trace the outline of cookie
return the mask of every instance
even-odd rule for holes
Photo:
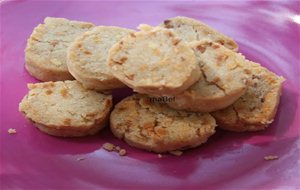
[[[135,32],[130,35],[125,37],[111,48],[109,52],[108,64],[114,76],[137,92],[154,95],[177,94],[185,90],[199,79],[200,71],[196,58],[191,48],[186,43],[181,40],[170,30],[161,28],[153,28],[152,30]]]
[[[110,116],[110,126],[111,130],[116,137],[123,140],[132,146],[138,148],[159,153],[196,147],[206,142],[209,137],[215,133],[216,124],[214,119],[209,113],[197,113],[173,110],[164,104],[152,103],[148,96],[144,95],[134,95],[124,99],[116,105]]]
[[[226,36],[207,25],[197,20],[191,18],[179,16],[177,17],[171,18],[164,21],[165,22],[159,26],[161,26],[169,29],[173,29],[176,34],[182,39],[187,42],[199,41],[200,40],[207,39],[214,42],[218,43],[234,51],[238,51],[238,46],[236,42],[231,38],[227,36]]]
[[[282,85],[285,79],[284,78],[273,73],[267,69],[254,62],[250,62],[250,67],[249,69],[251,78],[248,89],[245,94],[234,103],[230,106],[222,110],[211,113],[215,118],[220,128],[231,131],[241,132],[248,131],[257,131],[265,129],[274,119],[280,99],[282,87]]]
[[[32,121],[36,127],[40,129],[41,131],[54,136],[70,137],[92,135],[98,132],[104,127],[109,115],[112,104],[112,96],[99,93],[90,90],[86,90],[78,81],[58,81],[56,82],[48,82],[32,84],[28,84],[29,91],[27,95],[24,97],[19,106],[19,111],[24,113],[25,117]]]
[[[107,60],[108,52],[112,45],[113,45],[126,35],[134,31],[127,29],[118,27],[110,26],[97,26],[91,30],[86,32],[76,39],[70,46],[68,50],[68,56],[67,63],[69,71],[73,75],[75,79],[81,82],[86,88],[100,91],[103,90],[108,90],[126,86],[122,83],[112,75],[107,65]]]
[[[56,18],[46,17],[43,24],[39,24],[34,30],[27,42],[27,45],[25,51],[25,67],[30,74],[36,78],[42,81],[50,81],[69,80],[73,79],[72,75],[70,74],[68,70],[66,61],[67,57],[67,49],[72,41],[78,36],[90,29],[95,25],[85,22],[73,21],[62,18]]]
[[[175,96],[175,101],[168,103],[172,108],[200,112],[210,112],[225,108],[230,105],[244,94],[247,89],[247,82],[248,78],[247,73],[247,62],[243,56],[217,43],[211,42],[207,40],[203,40],[198,42],[191,42],[190,44],[196,55],[202,74],[199,80],[184,92]]]

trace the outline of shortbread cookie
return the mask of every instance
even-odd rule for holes
[[[182,109],[190,111],[205,112],[210,112],[225,108],[234,102],[246,92],[247,86],[247,62],[243,56],[219,44],[205,40],[197,42],[191,42],[190,44],[195,53],[202,72],[202,75],[198,81],[184,92],[178,95],[175,95],[175,101],[170,102],[169,105],[173,108],[178,109]]]
[[[107,65],[107,58],[109,49],[117,42],[122,38],[134,30],[117,27],[109,26],[98,26],[89,31],[86,32],[75,40],[70,46],[68,50],[68,58],[67,63],[69,71],[73,75],[76,80],[80,81],[83,85],[89,89],[100,90],[108,90],[125,86],[125,85],[115,78],[111,73]]]
[[[172,31],[161,28],[154,28],[153,30],[136,32],[124,38],[110,49],[108,64],[114,76],[137,92],[154,95],[177,94],[185,90],[199,79],[200,71],[196,58],[191,48],[184,42],[179,39]]]
[[[112,104],[112,96],[99,93],[90,90],[86,90],[78,81],[58,81],[56,82],[48,82],[32,84],[28,84],[29,92],[23,99],[19,106],[19,111],[24,113],[25,117],[34,122],[35,126],[45,133],[56,136],[70,137],[92,135],[98,132],[104,127],[109,115]]]
[[[130,145],[142,149],[159,153],[196,147],[206,142],[209,137],[215,133],[215,128],[216,124],[214,119],[209,113],[196,113],[181,111],[177,111],[170,108],[166,104],[152,103],[147,95],[134,95],[126,98],[116,105],[110,116],[110,127],[113,133],[117,138],[122,139]]]
[[[227,130],[239,132],[248,131],[256,131],[265,129],[273,120],[275,116],[280,99],[281,92],[283,81],[286,80],[282,77],[278,76],[267,69],[254,62],[250,62],[251,66],[249,69],[251,78],[249,87],[245,94],[240,98],[232,105],[222,110],[218,111],[212,113],[220,127],[221,128]]]
[[[176,34],[185,41],[188,42],[198,41],[200,40],[207,39],[214,42],[218,43],[234,51],[238,51],[238,46],[236,42],[231,38],[227,36],[226,36],[207,25],[197,20],[191,18],[178,16],[180,17],[176,17],[165,20],[163,24],[159,25],[161,26],[169,29],[173,29]]]
[[[72,75],[69,73],[66,62],[67,54],[67,49],[72,41],[78,36],[93,27],[93,24],[85,22],[73,21],[61,18],[56,18],[46,17],[43,24],[39,24],[34,30],[27,42],[27,45],[25,51],[25,59],[26,63],[25,66],[29,73],[36,78],[42,81],[53,81],[73,79]]]

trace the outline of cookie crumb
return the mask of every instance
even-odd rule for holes
[[[169,153],[176,156],[180,156],[184,153],[182,151],[178,150],[173,150],[175,151],[170,151]]]
[[[86,159],[84,157],[80,157],[76,159],[78,160],[76,161],[81,161]]]
[[[279,159],[279,156],[275,155],[267,155],[269,156],[265,156],[264,159],[265,160],[269,161],[270,160],[274,160]]]
[[[16,134],[17,133],[16,129],[13,128],[9,128],[8,131],[9,134]]]
[[[120,149],[119,154],[121,156],[125,156],[127,153],[125,149]]]
[[[156,155],[159,157],[157,158],[162,158],[162,155],[160,154]]]
[[[111,143],[104,143],[102,147],[104,149],[107,151],[112,152],[112,151],[116,152],[121,156],[125,156],[127,153],[127,151],[119,146],[117,146]]]
[[[102,147],[106,150],[110,152],[114,150],[115,147],[116,146],[110,143],[105,143],[105,145],[104,143]]]

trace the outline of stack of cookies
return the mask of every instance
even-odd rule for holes
[[[58,18],[46,18],[43,24],[37,26],[28,40],[25,52],[26,68],[31,75],[44,82],[35,84],[27,84],[30,90],[20,103],[19,110],[42,131],[51,135],[67,137],[93,135],[102,129],[109,118],[110,129],[116,137],[135,147],[159,153],[196,147],[206,142],[215,132],[216,126],[226,130],[239,132],[263,130],[273,121],[280,98],[282,85],[284,78],[276,75],[259,64],[248,60],[238,51],[238,45],[233,39],[222,34],[214,29],[199,21],[185,17],[176,17],[167,20],[155,27],[143,24],[139,26],[139,31],[111,26],[94,26],[94,24]],[[127,87],[131,88],[137,93],[126,98],[113,107],[111,91],[117,88]]]

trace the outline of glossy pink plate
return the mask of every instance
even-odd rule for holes
[[[299,1],[282,3],[270,2],[244,2],[230,1],[214,3],[204,2],[128,2],[66,1],[62,2],[48,1],[13,1],[1,3],[1,81],[1,124],[0,136],[1,154],[0,171],[1,189],[140,189],[277,189],[300,189],[300,175],[299,156],[300,152],[299,129],[300,118],[299,101],[300,27],[300,9]],[[37,82],[34,78],[29,75],[24,68],[24,50],[27,39],[35,26],[42,22],[46,16],[61,17],[72,19],[92,22],[98,25],[113,25],[131,28],[136,28],[141,22],[156,26],[166,18],[180,15],[191,17],[202,20],[220,31],[234,38],[240,46],[240,51],[249,59],[259,63],[287,79],[284,85],[284,89],[276,119],[267,130],[261,132],[236,134],[219,130],[206,144],[198,148],[186,151],[181,157],[165,155],[161,159],[155,154],[133,148],[116,139],[107,128],[98,135],[84,138],[57,138],[42,133],[38,130],[18,112],[18,104],[27,91],[26,83]],[[128,152],[128,156],[122,157],[115,153],[106,151],[100,148],[104,142],[110,142],[125,148]],[[120,90],[114,93],[116,102],[131,92]],[[279,160],[264,161],[265,155],[279,155]],[[7,133],[8,128],[15,128],[18,132],[13,135]],[[85,158],[79,162],[78,158]]]

